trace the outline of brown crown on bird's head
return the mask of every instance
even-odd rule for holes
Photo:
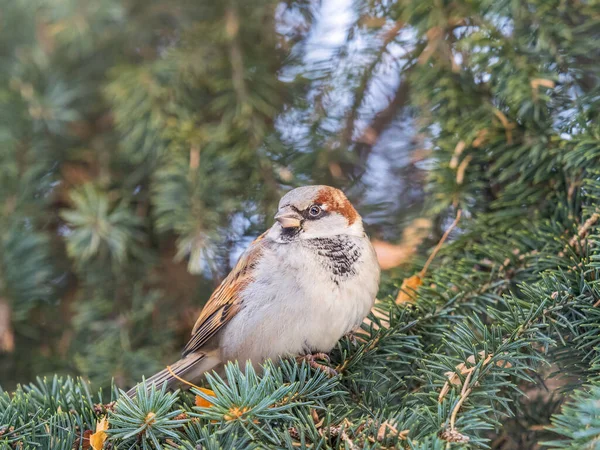
[[[303,238],[312,238],[328,236],[336,234],[357,234],[362,233],[362,222],[358,213],[342,191],[333,187],[320,185],[296,188],[283,196],[279,204],[278,212],[275,217],[286,234],[299,236],[301,233]]]
[[[327,186],[322,186],[315,199],[315,203],[322,205],[322,207],[329,211],[336,211],[347,219],[349,225],[352,225],[356,221],[359,216],[352,204],[341,190]]]

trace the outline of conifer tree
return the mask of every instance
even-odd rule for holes
[[[599,386],[600,277],[600,131],[598,124],[600,89],[600,4],[593,0],[351,2],[344,41],[322,61],[311,55],[319,8],[310,2],[94,1],[4,0],[0,15],[0,345],[0,445],[6,448],[90,449],[369,448],[448,449],[596,448],[600,437]],[[339,375],[332,377],[291,360],[267,362],[262,372],[231,362],[223,378],[210,373],[203,387],[176,393],[140,385],[133,400],[121,391],[162,367],[177,354],[201,305],[249,240],[267,227],[279,196],[292,186],[323,182],[344,188],[361,204],[374,238],[399,242],[394,251],[411,254],[385,272],[376,307],[355,338],[343,337],[330,357]],[[373,163],[384,154],[405,161],[393,170],[403,183],[389,185],[385,204],[369,197],[378,183]],[[418,223],[429,225],[425,240],[415,230]],[[400,149],[394,140],[411,135]]]

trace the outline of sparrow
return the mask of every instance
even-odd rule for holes
[[[372,308],[378,290],[380,271],[375,252],[364,230],[361,217],[341,190],[329,186],[317,185],[296,188],[281,197],[273,226],[254,241],[242,255],[234,268],[214,292],[200,313],[191,333],[191,338],[183,350],[181,359],[147,380],[147,386],[154,384],[160,387],[166,381],[170,389],[181,380],[192,382],[198,380],[205,372],[220,369],[229,361],[249,362],[255,364],[283,357],[305,357],[313,367],[324,367],[315,362],[315,357],[324,358],[341,337],[357,328]],[[136,395],[133,388],[128,394]]]

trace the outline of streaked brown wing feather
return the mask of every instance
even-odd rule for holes
[[[199,350],[239,311],[241,305],[240,300],[240,294],[243,290],[252,280],[253,270],[263,249],[263,240],[267,233],[265,232],[255,240],[240,258],[235,267],[211,296],[199,316],[192,330],[192,337],[183,350],[183,357]]]

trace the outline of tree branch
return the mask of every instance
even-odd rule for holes
[[[227,35],[230,39],[229,50],[230,61],[232,69],[232,80],[234,89],[236,93],[237,99],[240,105],[245,105],[247,98],[247,91],[244,78],[244,67],[242,54],[238,37],[239,31],[239,17],[237,9],[232,4],[226,9],[225,20],[225,27]]]
[[[408,80],[408,75],[412,67],[406,70],[404,79],[398,86],[391,101],[384,109],[377,113],[371,122],[364,130],[361,136],[357,139],[354,148],[354,152],[357,156],[357,160],[353,164],[351,172],[354,176],[359,176],[363,172],[368,158],[374,146],[378,141],[381,134],[387,128],[397,115],[399,110],[403,108],[408,103],[410,91],[410,84]]]
[[[9,353],[14,350],[14,335],[11,322],[12,312],[9,303],[5,299],[0,297],[0,353],[4,352]]]
[[[364,71],[354,99],[354,101],[346,118],[346,122],[340,138],[342,147],[347,147],[351,144],[355,123],[358,116],[358,111],[364,100],[370,82],[377,67],[381,62],[388,49],[388,47],[395,39],[403,24],[397,21],[392,28],[386,31],[383,42],[370,65]]]

